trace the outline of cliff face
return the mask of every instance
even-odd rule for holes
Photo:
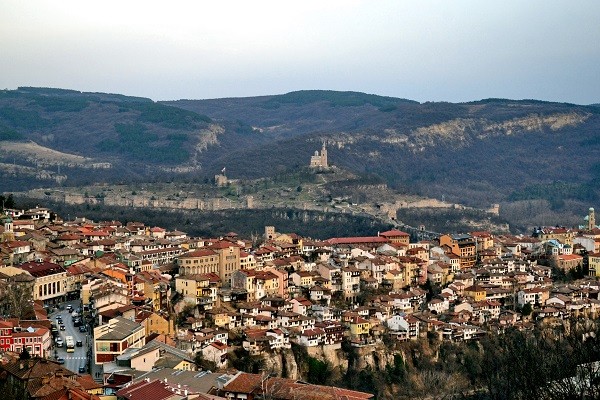
[[[394,361],[394,355],[400,353],[389,350],[382,344],[377,345],[355,348],[346,351],[339,346],[332,345],[324,346],[318,346],[306,348],[306,353],[300,352],[295,353],[291,350],[283,350],[279,352],[273,353],[265,357],[265,371],[269,371],[283,377],[294,379],[307,380],[307,372],[304,367],[306,363],[306,356],[316,359],[329,365],[332,373],[331,380],[338,381],[346,374],[348,370],[357,371],[368,369],[375,371],[385,371],[387,367],[393,365]]]
[[[298,366],[292,350],[284,350],[271,354],[264,358],[265,364],[264,370],[282,377],[298,380],[302,380],[303,378],[299,372]]]

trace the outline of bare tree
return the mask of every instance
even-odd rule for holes
[[[33,318],[35,314],[33,310],[33,293],[34,281],[32,277],[24,273],[18,275],[12,276],[0,281],[0,314],[7,317],[15,317],[21,319]]]

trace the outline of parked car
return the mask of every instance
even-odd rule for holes
[[[73,309],[72,305],[68,304],[66,308],[70,313]]]
[[[64,343],[62,339],[60,338],[58,338],[55,342],[56,347],[63,347]]]
[[[80,327],[79,325],[79,331],[82,332],[86,332],[86,328],[85,325],[81,325]]]
[[[58,357],[56,361],[60,364],[64,364],[65,363],[65,359],[61,357]]]

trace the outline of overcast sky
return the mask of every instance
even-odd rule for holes
[[[149,97],[155,100],[220,98],[277,94],[306,89],[350,90],[422,101],[466,101],[492,97],[519,99],[528,98],[584,104],[600,102],[600,1],[508,0],[488,1],[319,0],[235,1],[134,1],[0,0],[0,88],[14,89],[19,86],[54,87]]]

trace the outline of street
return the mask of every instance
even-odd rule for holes
[[[75,346],[75,352],[71,353],[67,353],[65,344],[60,348],[56,347],[50,354],[51,359],[56,353],[58,358],[62,358],[65,360],[64,367],[78,374],[80,366],[85,368],[85,372],[89,373],[89,364],[87,356],[87,352],[90,347],[91,335],[89,331],[84,333],[79,331],[79,327],[73,325],[71,314],[66,308],[69,303],[76,311],[80,306],[80,300],[74,300],[61,304],[65,308],[54,312],[48,315],[52,322],[57,323],[57,317],[60,315],[66,330],[59,330],[59,336],[66,342],[65,337],[72,336],[75,342],[82,341],[82,347]]]

